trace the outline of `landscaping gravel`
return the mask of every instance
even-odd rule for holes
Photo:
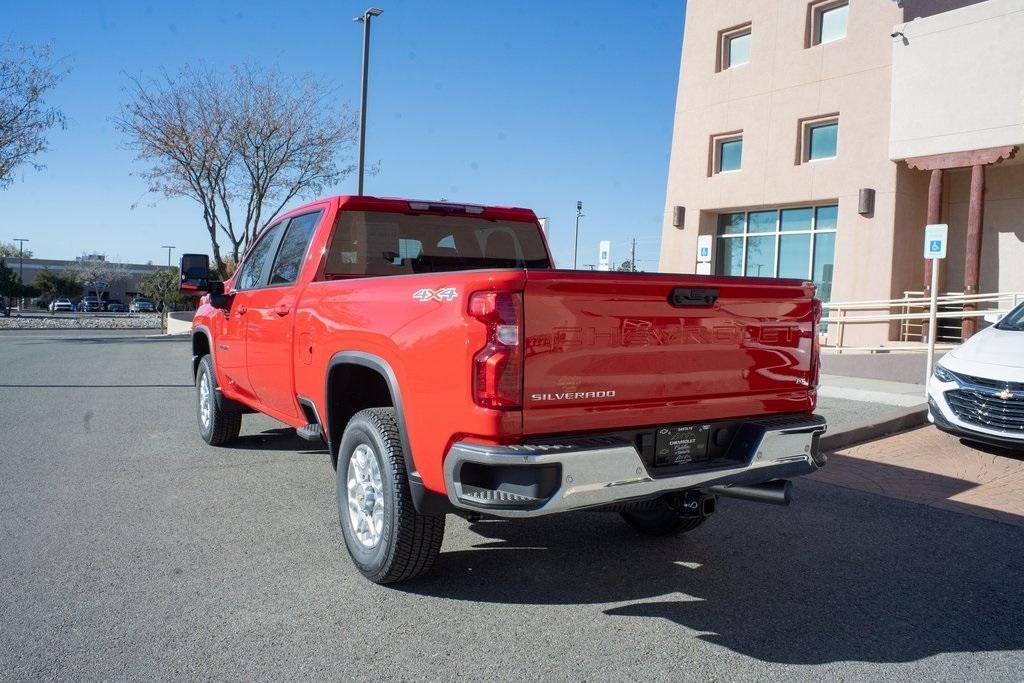
[[[125,315],[83,314],[59,315],[47,314],[30,314],[24,315],[14,314],[9,317],[0,317],[0,330],[15,330],[38,329],[46,330],[61,329],[160,329],[160,313],[144,313]]]

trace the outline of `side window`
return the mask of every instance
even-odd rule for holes
[[[317,211],[292,218],[285,232],[271,271],[270,285],[290,284],[295,282],[298,277],[306,251],[314,231],[319,221],[322,211]]]
[[[254,289],[265,286],[267,272],[273,248],[277,242],[277,238],[283,226],[281,222],[266,230],[246,257],[234,288],[240,290]]]

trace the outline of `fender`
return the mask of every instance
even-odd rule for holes
[[[379,373],[384,379],[390,393],[398,424],[410,490],[415,508],[420,514],[443,514],[455,511],[447,496],[426,489],[416,468],[412,450],[409,442],[399,384],[396,375],[388,362],[376,355],[359,351],[342,351],[334,354],[327,365],[325,376],[324,406],[325,424],[329,452],[334,456],[338,444],[333,443],[330,426],[331,417],[330,412],[331,398],[330,376],[333,368],[340,365],[356,365],[371,369]]]
[[[231,408],[242,413],[254,413],[254,409],[224,395],[220,385],[220,378],[217,377],[217,388],[214,394],[219,407]],[[216,358],[216,352],[212,332],[204,325],[200,324],[193,327],[191,338],[193,345],[196,335],[202,335],[206,338],[215,374],[219,374]],[[193,353],[192,359],[193,381],[195,383],[198,368],[201,357]]]

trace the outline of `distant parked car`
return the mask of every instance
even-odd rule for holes
[[[49,306],[49,312],[74,312],[74,306],[70,300],[66,298],[58,298],[51,302]]]
[[[78,309],[81,312],[97,312],[101,311],[101,303],[97,297],[88,296],[83,298],[79,304]]]
[[[140,297],[133,300],[128,308],[132,312],[155,312],[156,308],[154,304],[151,300]]]
[[[120,300],[116,299],[112,299],[110,300],[103,300],[99,303],[101,303],[101,307],[103,311],[110,311],[110,305],[121,304]]]
[[[971,337],[967,342],[945,355],[936,365],[928,386],[929,402],[929,420],[940,429],[969,440],[1007,447],[1024,449],[1024,303],[1005,315],[991,314],[985,316],[986,321],[996,323]]]
[[[121,313],[129,311],[129,307],[125,304],[119,301],[107,302],[106,309],[109,312],[117,312]]]

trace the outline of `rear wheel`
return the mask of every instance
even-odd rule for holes
[[[408,580],[427,572],[439,553],[445,526],[445,515],[421,515],[415,509],[409,487],[404,455],[394,408],[374,408],[361,411],[352,417],[341,439],[336,476],[336,490],[339,519],[348,552],[361,573],[375,583],[384,584]]]
[[[201,436],[209,445],[223,445],[235,439],[239,436],[242,416],[240,412],[226,408],[218,398],[216,378],[211,357],[207,355],[200,360],[196,377],[196,398],[198,423]]]
[[[635,530],[646,535],[657,536],[666,536],[682,534],[691,531],[699,526],[707,517],[697,515],[683,514],[682,510],[671,505],[667,499],[662,498],[644,505],[633,510],[620,512],[622,518]]]

